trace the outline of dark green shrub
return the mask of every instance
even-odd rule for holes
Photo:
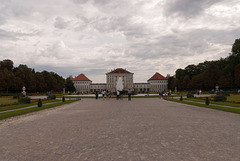
[[[38,101],[38,107],[42,107],[42,102],[40,98]]]
[[[14,94],[13,97],[13,99],[18,99],[19,98],[19,94]]]
[[[210,104],[210,101],[208,97],[206,97],[206,99],[205,104],[208,105]]]
[[[190,93],[188,93],[187,96],[187,98],[193,98],[194,96],[194,94]]]
[[[19,97],[18,103],[30,103],[31,101],[32,100],[28,97],[21,97],[20,99]]]
[[[193,92],[189,92],[194,95],[195,94],[197,93],[195,91],[191,91]]]
[[[180,98],[180,101],[184,100],[183,99],[182,95]]]
[[[48,99],[56,99],[56,95],[50,95],[49,97],[48,95]]]
[[[222,95],[217,95],[214,97],[214,101],[225,101],[227,99],[226,96]]]
[[[215,91],[210,91],[209,93],[211,94],[215,94]]]
[[[65,102],[65,97],[63,96],[62,98],[62,102]]]
[[[230,93],[228,92],[218,92],[217,95],[218,95],[227,96],[225,97],[230,96]]]

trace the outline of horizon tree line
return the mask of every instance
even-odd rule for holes
[[[22,87],[25,86],[26,87],[28,92],[41,92],[39,93],[51,91],[56,92],[62,92],[64,87],[67,91],[74,91],[75,89],[73,85],[73,84],[69,78],[66,81],[61,75],[60,77],[57,73],[45,71],[39,72],[35,72],[35,70],[31,68],[30,68],[26,65],[21,64],[17,67],[14,67],[14,64],[12,60],[6,59],[2,61],[0,61],[0,91],[5,92],[20,92],[22,91]]]
[[[240,88],[240,38],[236,39],[232,47],[231,53],[225,58],[220,58],[219,60],[213,61],[206,61],[197,65],[191,64],[184,68],[186,69],[177,69],[175,73],[175,76],[170,78],[168,84],[170,89],[174,90],[176,86],[177,90],[209,90],[216,89],[216,86],[219,86],[220,89],[223,89],[232,90]]]
[[[168,88],[174,90],[176,86],[177,90],[196,90],[200,89],[205,90],[211,90],[216,88],[217,85],[221,89],[236,89],[240,88],[240,38],[236,39],[232,47],[231,53],[225,58],[221,58],[216,61],[206,61],[197,65],[191,64],[184,68],[186,69],[177,69],[174,77],[170,77],[168,81]],[[75,88],[70,78],[65,79],[61,76],[56,73],[47,71],[37,72],[36,73],[34,69],[30,68],[26,65],[21,64],[17,67],[14,67],[13,60],[6,59],[0,62],[0,91],[11,92],[18,92],[22,91],[22,87],[25,86],[28,92],[48,92],[46,91],[62,92],[63,88],[67,91],[74,92]]]

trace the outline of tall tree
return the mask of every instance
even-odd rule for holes
[[[12,71],[14,66],[13,65],[13,61],[8,59],[4,59],[6,60],[0,61],[0,70],[7,69],[10,71]]]
[[[240,64],[238,64],[235,68],[234,77],[235,75],[235,84],[238,86],[236,87],[240,87]]]
[[[66,79],[65,86],[65,90],[68,91],[72,92],[76,91],[76,90],[72,81],[69,77]]]
[[[47,87],[43,74],[39,72],[36,72],[35,76],[36,82],[36,92],[47,92]]]
[[[7,94],[10,87],[11,88],[13,85],[14,76],[13,73],[6,68],[2,69],[4,70],[0,70],[0,89],[5,90],[6,90]]]
[[[204,73],[204,84],[205,88],[210,89],[217,87],[215,86],[218,85],[218,81],[221,75],[221,71],[219,70],[218,66],[213,63],[212,63]]]
[[[223,75],[219,78],[218,83],[219,87],[222,88],[228,88],[229,86],[229,80]]]
[[[191,82],[192,84],[192,89],[204,89],[204,74],[202,73],[200,74],[199,74],[193,77]]]
[[[31,68],[27,68],[29,67],[26,65],[21,64],[16,68],[14,69],[15,73],[15,77],[19,78],[22,81],[18,82],[19,85],[17,86],[25,86],[27,89],[27,91],[35,92],[36,90],[36,84],[35,75],[33,73]]]
[[[191,87],[189,86],[190,80],[189,75],[186,75],[183,79],[183,80],[182,84],[184,89],[189,89]]]
[[[53,75],[46,71],[44,71],[42,72],[46,85],[46,90],[49,91],[55,91],[57,87],[57,80]]]
[[[235,55],[240,55],[240,38],[238,39],[236,39],[232,47],[232,54]]]

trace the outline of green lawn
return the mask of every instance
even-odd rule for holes
[[[77,101],[78,100],[70,100],[63,102],[58,102],[53,104],[45,105],[41,106],[43,107],[35,107],[27,109],[23,109],[21,110],[8,112],[4,113],[0,113],[0,121],[1,119],[5,119],[7,118],[16,116],[21,115],[28,113],[34,112],[37,111],[46,109],[62,105],[70,103]]]
[[[235,107],[240,107],[240,104],[228,102],[219,102],[211,101],[210,99],[210,104],[223,105]],[[187,100],[197,102],[202,102],[202,103],[206,101],[204,99],[190,98],[184,98],[184,100]]]
[[[37,102],[32,102],[28,104],[17,104],[19,105],[6,106],[0,107],[0,111],[5,111],[9,110],[22,108],[34,105],[37,105]],[[60,102],[60,100],[46,100],[48,101],[43,101],[43,105],[45,103],[56,102]]]
[[[0,97],[0,105],[3,104],[7,104],[16,103],[19,101],[16,99],[11,98],[13,97]]]
[[[213,104],[208,105],[202,104],[196,102],[192,102],[182,101],[175,99],[168,99],[166,100],[171,101],[185,104],[197,106],[201,107],[214,109],[223,111],[235,113],[240,114],[240,108],[234,108],[222,107],[216,106]]]
[[[231,94],[230,97],[227,97],[227,101],[231,101],[240,102],[240,95],[235,95]]]

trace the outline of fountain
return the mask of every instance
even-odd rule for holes
[[[116,90],[122,91],[123,89],[123,82],[122,77],[119,77],[117,81],[116,88]]]

